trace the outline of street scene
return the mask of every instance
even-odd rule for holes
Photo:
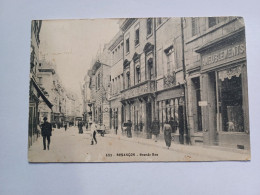
[[[29,108],[28,151],[28,162],[126,162],[153,161],[157,162],[168,161],[203,161],[250,160],[250,141],[246,49],[244,20],[240,17],[187,17],[182,18],[135,18],[113,19],[55,20],[32,20],[31,39]]]

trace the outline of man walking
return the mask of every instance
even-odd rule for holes
[[[41,131],[43,139],[43,148],[44,146],[43,150],[46,150],[46,137],[48,142],[48,143],[47,147],[49,151],[50,139],[51,134],[52,136],[52,125],[48,122],[47,121],[47,117],[44,117],[44,122],[41,126],[42,131]]]

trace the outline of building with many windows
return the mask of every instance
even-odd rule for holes
[[[172,134],[176,143],[187,144],[216,145],[235,148],[246,149],[250,148],[249,133],[246,57],[245,32],[243,19],[238,17],[210,17],[206,18],[132,18],[122,19],[120,23],[120,31],[111,41],[108,46],[107,64],[98,60],[92,66],[89,85],[91,89],[91,103],[93,110],[93,121],[103,124],[104,112],[109,119],[107,123],[113,131],[122,128],[124,123],[131,121],[132,135],[148,138],[152,138],[151,127],[153,120],[159,120],[160,130],[160,135],[163,135],[163,127],[166,122],[173,121],[177,127],[173,129]]]
[[[110,41],[109,46],[109,52],[111,57],[112,63],[111,61],[109,92],[110,114],[109,112],[110,122],[110,126],[109,126],[112,131],[113,132],[117,134],[119,129],[121,133],[122,115],[122,105],[120,101],[121,101],[121,90],[123,90],[123,65],[122,67],[123,61],[123,52],[124,48],[123,43],[123,35],[121,31],[116,34],[116,36]]]
[[[151,137],[150,129],[151,123],[155,115],[155,98],[154,93],[156,89],[156,78],[155,43],[155,21],[153,18],[141,19],[129,18],[124,20],[123,20],[120,26],[123,33],[124,48],[123,57],[123,89],[121,92],[121,101],[123,105],[122,114],[122,123],[126,123],[129,119],[132,123],[132,129],[134,136]]]

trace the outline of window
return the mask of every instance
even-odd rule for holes
[[[139,29],[136,29],[135,34],[135,46],[139,44]]]
[[[126,39],[126,53],[129,53],[130,50],[129,45],[129,39],[130,38]]]
[[[176,69],[175,58],[174,54],[174,50],[173,46],[170,46],[170,47],[165,50],[164,50],[166,55],[167,61],[167,72],[170,73]]]
[[[191,87],[192,89],[193,102],[194,106],[193,105],[194,117],[194,123],[195,131],[200,132],[202,131],[202,113],[201,106],[199,106],[199,101],[201,101],[200,84],[200,78],[198,77],[191,79],[192,83]]]
[[[153,34],[152,33],[152,18],[148,18],[147,21],[147,35]]]
[[[162,18],[157,18],[157,26],[159,26],[162,22]]]
[[[219,110],[218,108],[219,116],[219,121],[221,130],[227,132],[244,132],[244,118],[243,105],[242,84],[241,71],[241,67],[237,67],[229,70],[226,70],[218,72],[218,89],[219,95],[218,100]]]
[[[112,91],[112,96],[114,93],[114,79],[112,79],[112,87],[111,85]]]
[[[140,67],[138,64],[136,67],[136,83],[140,83],[141,82],[141,78]]]
[[[42,77],[38,77],[39,85],[42,85]]]
[[[154,73],[153,63],[153,59],[151,57],[148,61],[148,78],[149,80],[153,79]]]
[[[209,17],[208,20],[208,24],[209,28],[215,26],[217,23],[217,18],[215,17]]]
[[[127,79],[126,84],[128,89],[130,86],[130,74],[129,70],[126,74],[127,78],[125,79]]]
[[[194,36],[198,34],[198,23],[197,18],[191,18],[192,22],[191,20],[192,24],[192,36]]]

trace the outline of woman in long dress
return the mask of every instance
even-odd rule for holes
[[[164,130],[163,128],[164,132],[164,137],[166,145],[168,148],[168,150],[171,145],[171,138],[172,140],[171,134],[171,130],[172,130],[170,125],[169,122],[166,122],[164,125]]]

